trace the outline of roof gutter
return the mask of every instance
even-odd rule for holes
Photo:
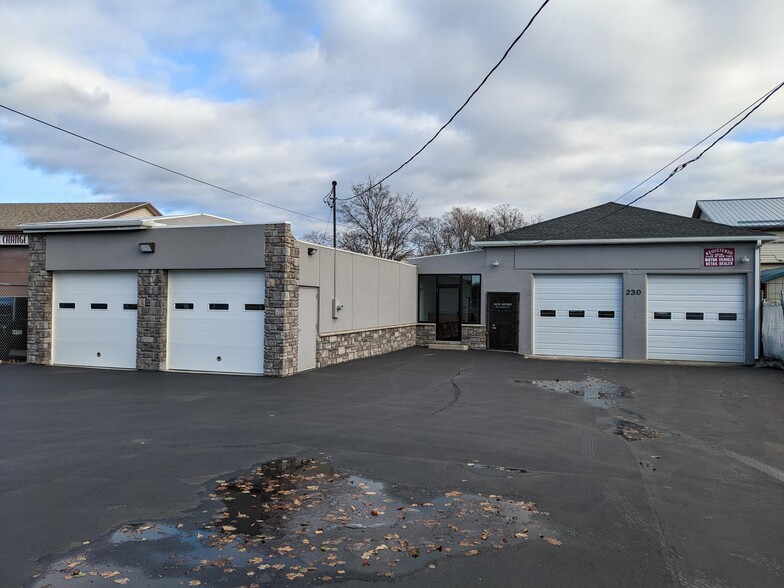
[[[24,233],[48,233],[71,232],[102,231],[122,231],[146,229],[162,225],[154,220],[154,218],[148,219],[119,219],[97,220],[67,221],[46,222],[38,223],[28,223],[17,225]]]
[[[681,237],[665,238],[667,237],[647,238],[603,239],[588,239],[550,240],[544,239],[521,241],[514,240],[494,241],[473,241],[472,245],[479,247],[497,247],[520,246],[549,245],[559,246],[574,245],[606,245],[667,243],[728,242],[751,241],[756,242],[776,240],[774,235],[747,235],[745,236],[713,236]]]

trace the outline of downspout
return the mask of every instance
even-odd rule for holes
[[[754,315],[754,361],[759,359],[760,352],[759,348],[760,344],[761,330],[760,320],[761,314],[761,298],[760,275],[760,252],[762,241],[758,239],[755,246],[754,265],[754,294],[755,298]]]

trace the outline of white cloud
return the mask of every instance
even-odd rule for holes
[[[493,65],[539,4],[535,1],[491,4],[449,0],[420,2],[350,0],[323,2],[166,2],[10,2],[0,7],[0,102],[163,165],[307,214],[327,218],[321,198],[335,178],[343,194],[368,175],[383,176],[409,157],[445,121]],[[437,214],[454,203],[490,207],[505,201],[548,217],[614,199],[711,131],[780,80],[784,45],[778,27],[784,20],[784,4],[777,0],[723,0],[710,3],[680,0],[559,0],[552,2],[483,89],[450,128],[410,166],[389,181],[393,191],[414,192],[425,214]],[[245,220],[292,219],[298,232],[322,226],[166,174],[6,113],[0,116],[0,142],[24,157],[28,165],[53,173],[68,172],[98,198],[149,199],[165,210],[202,210]],[[744,132],[767,131],[769,140],[742,143],[736,133],[640,204],[689,215],[697,198],[784,194],[782,171],[784,90],[743,124]],[[0,196],[0,200],[19,200],[19,190]]]

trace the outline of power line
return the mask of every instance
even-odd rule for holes
[[[708,151],[742,123],[780,89],[784,86],[784,81],[753,102],[751,106],[740,112],[745,114],[704,149],[695,157],[675,167],[666,178],[644,193],[621,207],[605,215],[540,240],[533,244],[537,245],[552,240],[562,235],[595,223],[605,219],[621,211],[644,198],[659,188],[667,182],[676,174],[698,160]],[[730,120],[686,152],[688,153],[740,115],[736,115]],[[664,168],[648,178],[658,175]],[[614,201],[625,196],[628,192]]]
[[[134,155],[66,129],[7,106],[0,104],[1,108],[59,131],[124,156],[167,172],[218,190],[230,194],[250,200],[258,203],[267,206],[317,221],[324,221],[324,219],[313,216],[261,200],[233,190],[222,187],[218,185],[175,170]]]
[[[428,147],[446,129],[468,104],[484,85],[489,78],[504,61],[514,47],[529,29],[535,20],[549,2],[551,0],[545,0],[531,18],[523,29],[506,50],[500,59],[485,76],[476,88],[471,93],[465,101],[425,144],[409,158],[394,170],[385,176],[378,182],[359,193],[349,197],[338,200],[350,200],[358,197],[372,190],[400,171],[410,163]]]
[[[705,137],[688,149],[676,157],[643,180],[638,183],[613,201],[617,203],[623,198],[638,188],[646,183],[654,177],[695,149],[733,121],[739,117],[766,97],[768,93],[778,88],[774,87],[746,107]]]

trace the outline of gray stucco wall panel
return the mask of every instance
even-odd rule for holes
[[[352,267],[352,304],[345,309],[352,317],[352,330],[373,328],[379,324],[379,263],[377,259],[361,256],[355,256],[351,259]]]
[[[412,265],[339,250],[337,254],[337,285],[336,298],[343,307],[336,319],[332,319],[333,278],[335,253],[332,248],[299,242],[301,263],[300,286],[319,287],[319,324],[320,334],[354,331],[384,327],[394,327],[416,323],[417,269]],[[307,255],[307,248],[317,249],[313,255]]]
[[[48,234],[47,271],[70,270],[204,269],[264,269],[264,225],[225,225],[212,227],[177,227],[105,232],[57,233]],[[140,242],[155,242],[155,253],[145,255],[138,250]]]
[[[401,291],[400,282],[400,270],[401,266],[398,264],[392,264],[386,268],[379,267],[377,287],[377,307],[378,311],[377,318],[379,325],[389,325],[402,324],[398,300]]]

